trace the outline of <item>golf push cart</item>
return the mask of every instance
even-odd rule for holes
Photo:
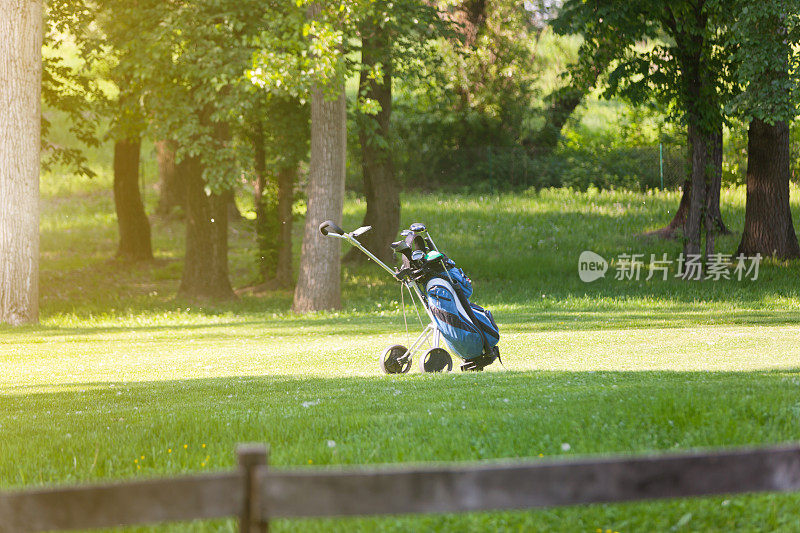
[[[409,348],[399,344],[388,347],[380,356],[380,368],[387,374],[406,373],[410,370],[414,356],[428,342],[430,347],[418,360],[421,372],[452,371],[453,364],[451,356],[442,343],[463,360],[462,371],[480,371],[500,357],[497,345],[499,338],[498,327],[489,311],[468,301],[473,291],[471,281],[454,262],[438,250],[424,224],[416,223],[400,233],[403,238],[390,245],[396,255],[401,256],[401,268],[393,268],[385,264],[359,242],[357,238],[370,230],[371,226],[361,227],[349,233],[345,232],[332,221],[325,221],[318,227],[322,235],[342,239],[360,250],[398,281],[410,295],[416,309],[416,299],[422,304],[430,321],[416,340]],[[403,315],[407,325],[403,297]]]

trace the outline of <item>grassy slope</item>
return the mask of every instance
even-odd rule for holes
[[[236,441],[262,441],[272,445],[271,462],[277,466],[465,460],[613,453],[778,442],[800,438],[798,315],[797,266],[765,265],[757,282],[620,282],[609,278],[586,286],[575,275],[579,252],[589,248],[609,258],[623,252],[678,254],[678,244],[638,240],[633,234],[663,225],[677,202],[676,194],[542,192],[498,197],[409,195],[404,198],[404,222],[425,221],[439,244],[474,278],[477,301],[494,310],[502,332],[501,348],[508,370],[474,374],[381,376],[374,357],[384,345],[405,340],[397,290],[373,265],[345,272],[344,311],[300,318],[286,312],[292,294],[279,292],[205,309],[172,300],[180,275],[181,223],[155,222],[156,264],[131,268],[111,261],[116,237],[111,199],[102,181],[91,185],[45,182],[42,229],[42,326],[0,330],[0,486],[20,486],[228,468]],[[278,522],[275,528],[421,530],[505,529],[578,531],[733,530],[799,530],[796,496],[759,496],[574,508],[524,513],[495,513],[437,517]],[[243,222],[232,230],[231,270],[235,286],[246,286],[253,274],[248,227]],[[724,191],[723,210],[731,227],[742,228],[743,191]],[[351,199],[346,206],[346,227],[356,226],[364,205]],[[231,521],[185,525],[190,530],[231,530]],[[719,250],[730,253],[736,248],[735,236],[722,239]]]

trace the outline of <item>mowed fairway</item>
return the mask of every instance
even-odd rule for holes
[[[610,259],[621,253],[679,253],[679,244],[638,239],[636,234],[665,224],[678,199],[675,193],[541,191],[497,196],[408,195],[404,199],[404,222],[425,221],[440,246],[474,279],[475,301],[492,309],[501,328],[503,362],[480,374],[421,375],[415,364],[410,375],[383,376],[376,357],[389,343],[407,343],[397,287],[372,265],[345,268],[344,311],[300,317],[288,313],[291,292],[243,293],[239,302],[210,306],[173,301],[181,270],[182,223],[158,220],[153,226],[157,263],[130,267],[112,261],[116,235],[110,195],[99,187],[49,194],[46,185],[43,208],[42,326],[0,330],[0,485],[4,488],[209,471],[233,467],[236,442],[268,442],[275,466],[493,460],[626,453],[787,442],[800,439],[800,298],[797,265],[763,264],[757,281],[616,281],[613,263],[605,279],[586,285],[577,278],[577,255],[588,248]],[[761,495],[583,507],[527,512],[275,522],[274,531],[312,530],[735,531],[800,531],[799,496]],[[254,275],[250,225],[239,221],[232,229],[231,268],[234,286],[248,286]],[[743,190],[723,190],[723,213],[733,229],[742,228]],[[233,531],[233,520],[156,527],[144,530]],[[364,204],[350,198],[346,206],[345,227],[357,226]],[[720,238],[719,251],[732,254],[737,245],[736,235]],[[419,329],[413,308],[407,308],[412,338]]]

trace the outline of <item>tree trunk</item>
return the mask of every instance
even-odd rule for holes
[[[198,300],[223,300],[235,298],[228,276],[228,224],[227,203],[224,195],[207,195],[205,191],[205,183],[202,177],[202,164],[195,158],[188,158],[181,162],[178,169],[185,178],[186,188],[185,196],[187,204],[186,223],[186,248],[183,274],[178,294],[182,297]]]
[[[722,130],[720,125],[719,130],[713,135],[712,140],[713,173],[709,188],[706,208],[711,215],[711,220],[716,233],[727,235],[731,233],[723,221],[720,209],[720,201],[723,151],[722,140]],[[646,233],[644,236],[671,239],[675,238],[677,230],[683,230],[691,199],[691,173],[683,184],[681,198],[678,209],[669,224],[663,228]],[[687,139],[689,147],[689,167],[692,168],[691,151],[691,138],[687,134]]]
[[[39,202],[40,136],[41,113],[40,104],[42,64],[42,6],[39,0],[4,0],[0,5],[0,322],[15,325],[38,322],[39,232]]]
[[[584,98],[590,87],[585,91],[571,86],[558,89],[552,93],[548,98],[551,102],[545,116],[545,123],[532,140],[522,144],[536,155],[540,156],[552,153],[556,147],[561,136],[561,132],[567,121]]]
[[[222,193],[223,196],[226,203],[227,214],[230,222],[238,222],[243,218],[236,203],[235,197],[235,193],[233,189],[229,189]]]
[[[256,216],[256,237],[259,255],[258,260],[259,272],[261,280],[266,283],[273,282],[276,276],[280,243],[280,229],[278,219],[278,209],[274,187],[268,187],[264,129],[262,122],[258,121],[253,126],[252,141],[254,157],[254,169],[256,177],[254,192],[254,197]]]
[[[485,24],[487,19],[487,6],[488,2],[485,0],[465,0],[457,6],[454,18],[463,37],[464,44],[468,47],[473,46]]]
[[[706,259],[714,253],[716,235],[725,229],[720,210],[720,204],[723,148],[722,124],[709,136],[706,153],[710,160],[706,177],[706,203],[704,207],[704,224],[706,233],[705,250]]]
[[[344,193],[346,154],[346,102],[343,83],[337,87],[338,97],[332,100],[326,97],[321,87],[315,87],[312,92],[311,111],[311,155],[307,196],[308,200],[298,280],[294,295],[294,310],[299,313],[340,308],[340,277],[341,273],[340,258],[341,242],[337,239],[322,236],[318,230],[319,224],[329,219],[341,225]],[[318,8],[318,3],[311,6]]]
[[[382,108],[374,119],[369,116],[361,116],[359,122],[359,140],[362,154],[364,187],[366,200],[366,213],[362,226],[372,226],[372,230],[360,238],[361,243],[381,260],[388,263],[392,261],[392,251],[389,245],[398,235],[400,220],[400,191],[395,175],[389,138],[392,100],[392,75],[389,39],[385,33],[370,18],[362,24],[362,66],[360,76],[359,93],[377,101]],[[384,77],[380,82],[368,76],[377,63],[383,64]],[[353,247],[344,259],[349,260],[365,261],[368,257]]]
[[[681,198],[677,211],[668,225],[660,229],[645,233],[644,237],[656,237],[666,239],[674,239],[678,230],[682,231],[686,222],[686,215],[688,211],[691,198],[691,170],[683,184]],[[691,128],[687,128],[687,147],[686,158],[690,170],[692,166],[692,145]]]
[[[789,127],[784,121],[770,125],[758,119],[752,119],[748,131],[747,193],[744,228],[742,238],[737,251],[737,255],[753,256],[758,253],[764,256],[774,256],[780,259],[792,259],[800,257],[800,250],[791,215],[789,199],[790,154],[789,149]]]
[[[710,227],[714,230],[715,234],[722,234],[727,235],[732,232],[726,227],[722,217],[720,204],[723,154],[723,134],[721,123],[712,137],[712,150],[711,150],[713,166],[709,185],[707,203],[707,210],[709,214]]]
[[[274,238],[269,216],[269,211],[265,196],[267,181],[266,157],[263,125],[259,119],[253,125],[252,135],[251,139],[254,157],[254,171],[255,175],[254,192],[254,199],[256,219],[255,229],[258,252],[258,268],[261,281],[265,282],[273,276],[275,267],[274,246],[272,245]]]
[[[523,140],[523,146],[537,156],[542,156],[552,153],[561,137],[561,133],[568,120],[586,96],[596,84],[599,77],[607,68],[612,58],[613,46],[604,40],[598,43],[591,67],[573,69],[571,84],[552,91],[544,100],[549,103],[545,116],[545,125],[530,139]]]
[[[689,206],[684,226],[684,255],[688,256],[701,254],[702,229],[704,224],[707,189],[707,166],[709,162],[709,151],[710,145],[708,136],[702,134],[697,128],[690,125],[690,131],[689,135],[691,155],[691,186]]]
[[[294,186],[296,179],[297,167],[281,168],[278,174],[278,222],[280,226],[280,234],[275,281],[278,287],[289,287],[292,283],[292,208],[294,197]]]
[[[117,257],[127,260],[136,261],[153,260],[151,241],[151,228],[142,201],[139,188],[140,138],[119,140],[115,142],[113,167],[114,171],[114,178],[113,189],[120,236]]]
[[[681,198],[678,209],[669,224],[663,228],[645,233],[643,236],[648,237],[656,237],[664,239],[672,239],[676,237],[676,233],[678,229],[683,230],[691,198],[691,176],[683,182]]]
[[[156,214],[160,216],[167,216],[177,207],[181,207],[185,209],[185,199],[184,197],[185,185],[175,163],[175,145],[174,141],[163,140],[155,143],[159,172],[159,186],[160,194],[158,204],[156,210]]]
[[[266,187],[266,179],[260,171],[256,170],[257,178],[255,189],[256,215],[256,227],[259,252],[259,270],[262,280],[271,287],[278,288],[286,288],[292,286],[292,208],[294,196],[294,185],[296,178],[296,168],[287,167],[278,169],[277,202],[268,203],[263,197],[263,193]]]

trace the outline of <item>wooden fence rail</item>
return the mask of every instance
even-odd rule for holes
[[[423,467],[318,468],[290,470],[267,468],[266,447],[244,444],[238,448],[239,468],[231,472],[142,481],[6,492],[0,492],[0,532],[41,531],[88,528],[238,516],[241,532],[265,531],[269,520],[277,518],[455,512],[534,508],[578,504],[618,502],[649,499],[772,491],[800,491],[800,445],[726,451],[716,451],[576,460],[546,460]]]

